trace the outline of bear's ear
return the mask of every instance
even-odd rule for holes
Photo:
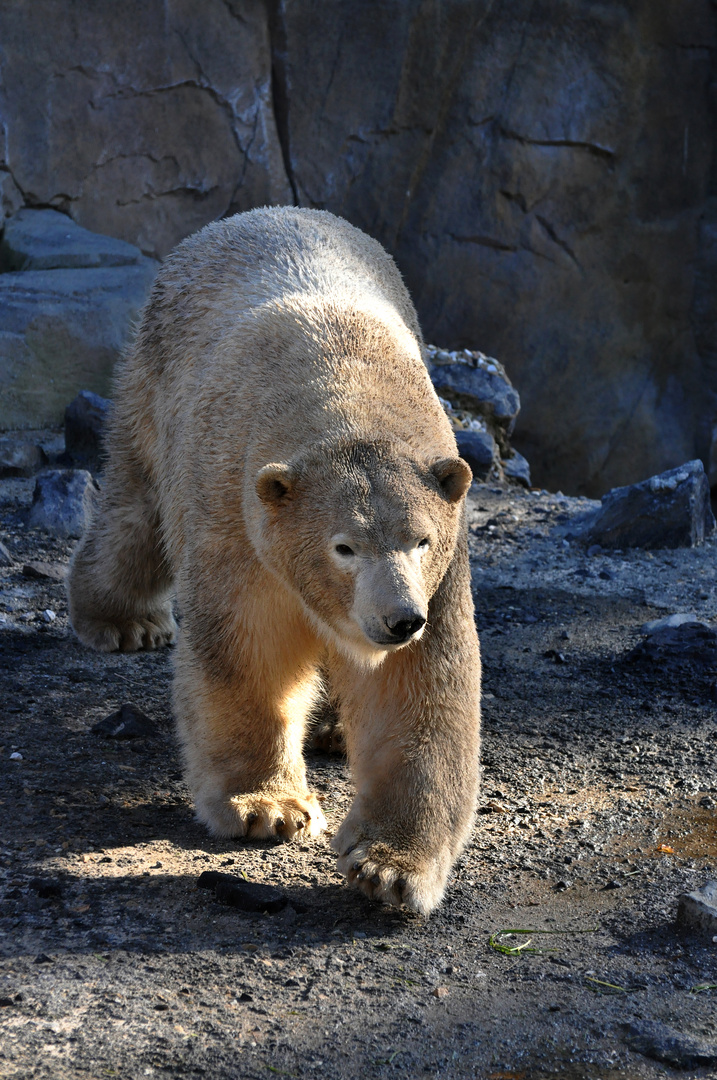
[[[261,501],[270,506],[278,506],[287,501],[291,493],[295,478],[294,473],[289,465],[276,463],[272,463],[261,468],[256,477],[256,492]]]
[[[458,502],[466,493],[472,481],[472,472],[468,464],[463,459],[459,458],[449,458],[438,461],[431,466],[431,471],[438,481],[445,496],[451,502]]]

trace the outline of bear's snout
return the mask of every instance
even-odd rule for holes
[[[383,622],[393,641],[398,644],[407,641],[418,633],[426,623],[426,618],[418,612],[412,611],[401,611],[384,617]]]

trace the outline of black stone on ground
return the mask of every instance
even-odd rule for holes
[[[280,890],[272,886],[249,881],[216,871],[203,871],[197,882],[198,887],[214,890],[216,898],[222,902],[247,912],[265,912],[271,914],[281,911],[288,904],[288,896]]]
[[[680,1069],[692,1069],[717,1063],[717,1044],[709,1043],[702,1039],[686,1035],[658,1022],[644,1021],[630,1025],[628,1043],[632,1049],[645,1056]]]
[[[157,727],[151,719],[130,703],[124,703],[118,711],[99,721],[92,728],[92,733],[109,739],[124,740],[145,737],[151,737],[157,733]]]

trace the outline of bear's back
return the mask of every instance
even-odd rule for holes
[[[292,207],[274,207],[254,210],[212,223],[181,243],[168,257],[157,278],[148,314],[163,312],[177,326],[187,319],[193,321],[210,310],[236,315],[291,295],[330,297],[340,301],[371,297],[392,306],[418,341],[422,340],[415,310],[394,260],[376,240],[329,212]]]

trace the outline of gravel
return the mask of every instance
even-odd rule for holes
[[[717,796],[715,677],[709,650],[678,647],[658,660],[630,658],[648,623],[685,611],[715,629],[714,543],[677,551],[586,553],[556,534],[588,501],[500,486],[474,485],[468,500],[476,614],[484,658],[484,783],[474,833],[452,876],[444,905],[429,919],[377,907],[345,887],[326,839],[281,845],[213,840],[197,822],[182,775],[170,711],[171,652],[101,656],[84,649],[70,633],[61,579],[72,543],[26,525],[33,479],[11,478],[0,482],[0,538],[14,562],[0,569],[0,664],[3,674],[0,794],[0,1075],[13,1078],[192,1077],[423,1077],[554,1076],[608,1080],[664,1077],[665,1060],[647,1054],[648,1025],[669,1026],[668,1036],[702,1053],[717,1041],[714,944],[676,925],[678,897],[715,878],[717,855]],[[308,771],[333,833],[352,801],[352,785],[342,756],[309,753]],[[231,907],[196,883],[205,870],[278,890],[289,902],[272,916]],[[152,738],[97,739],[91,727],[130,701],[156,725]],[[58,575],[25,577],[22,567],[48,563]],[[501,944],[528,947],[506,955],[489,944],[499,930]],[[708,1077],[711,1065],[698,1064],[690,1075]]]

